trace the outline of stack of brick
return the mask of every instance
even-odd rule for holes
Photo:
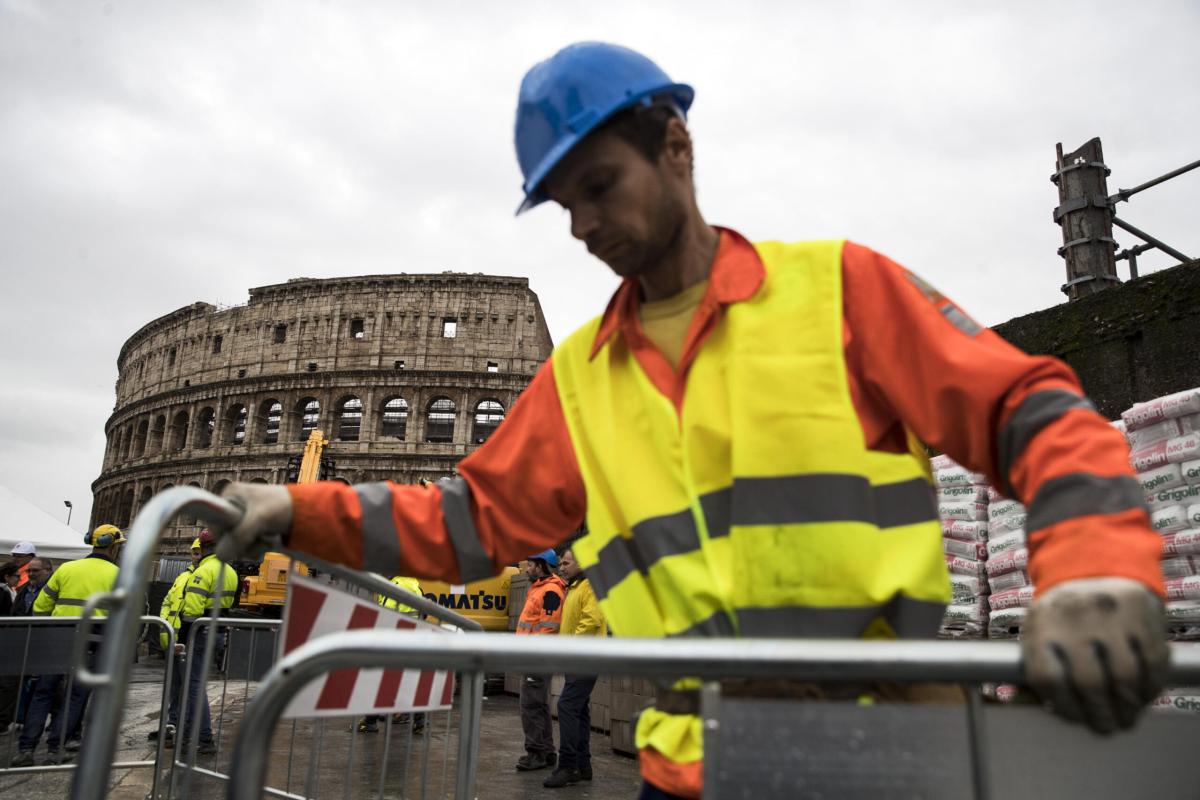
[[[1162,535],[1163,551],[1162,569],[1167,591],[1167,609],[1170,637],[1179,640],[1200,640],[1200,387],[1136,404],[1122,414],[1121,426],[1131,447],[1131,460],[1146,493],[1151,512],[1151,525]]]
[[[943,550],[951,578],[952,598],[939,633],[942,638],[983,638],[988,618],[988,591],[985,568],[988,537],[988,487],[983,476],[968,470],[944,456],[937,456],[932,461],[937,492],[937,504],[943,532]]]

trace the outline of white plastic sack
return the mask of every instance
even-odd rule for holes
[[[1167,534],[1162,537],[1162,552],[1164,556],[1175,555],[1200,555],[1200,529],[1189,529],[1171,534]]]
[[[1200,600],[1200,575],[1181,578],[1165,580],[1167,600]]]
[[[1195,432],[1163,441],[1159,441],[1134,450],[1131,455],[1131,462],[1137,472],[1143,472],[1168,463],[1182,463],[1197,459],[1200,455],[1200,434]]]
[[[988,609],[986,601],[977,601],[967,603],[953,604],[947,607],[943,620],[943,626],[952,625],[956,623],[972,623],[978,625],[982,625],[988,622]]]
[[[1200,623],[1200,600],[1182,600],[1167,602],[1165,606],[1166,616],[1171,623]]]
[[[976,575],[950,574],[952,604],[972,602],[978,597],[987,593],[987,584]]]
[[[950,502],[965,502],[984,505],[988,503],[988,489],[986,485],[974,484],[970,485],[959,485],[939,487],[937,491],[937,503]]]
[[[1190,484],[1195,484],[1200,483],[1200,459],[1184,462],[1179,465],[1184,482]]]
[[[989,522],[989,529],[992,535],[999,536],[1006,532],[1023,529],[1028,516],[1024,513],[1011,513],[996,518]]]
[[[991,595],[989,600],[992,611],[997,611],[1015,608],[1028,608],[1033,601],[1035,590],[1032,585],[1008,590]]]
[[[997,558],[986,561],[985,568],[989,577],[993,577],[1014,571],[1027,569],[1028,561],[1028,550],[1024,547],[1004,553]]]
[[[1186,509],[1181,505],[1175,505],[1152,511],[1150,515],[1152,528],[1161,533],[1174,533],[1189,527],[1188,514]]]
[[[967,502],[938,502],[938,515],[943,520],[983,521],[987,519],[987,506],[983,504]]]
[[[947,537],[943,537],[943,547],[944,553],[981,561],[986,559],[987,555],[987,545],[983,542],[969,542]]]
[[[1009,639],[1018,637],[1027,615],[1027,608],[1016,607],[992,612],[989,617],[988,628],[988,638]]]
[[[1200,559],[1185,555],[1180,555],[1163,559],[1160,563],[1160,569],[1163,576],[1167,580],[1184,578],[1200,574]]]
[[[987,553],[989,558],[995,558],[1006,552],[1026,547],[1026,538],[1024,529],[1018,529],[1013,531],[1009,531],[997,536],[989,538],[987,545]]]
[[[950,573],[970,576],[981,577],[985,576],[985,562],[946,554],[944,556],[947,567]]]
[[[1177,504],[1188,505],[1200,503],[1200,484],[1195,484],[1166,489],[1161,489],[1146,498],[1152,510],[1156,510]]]
[[[1183,469],[1187,465],[1175,464],[1168,464],[1139,473],[1137,477],[1148,496],[1159,491],[1184,485]],[[1199,468],[1200,462],[1196,462]]]
[[[988,516],[989,522],[1008,516],[1025,513],[1025,506],[1017,501],[1007,499],[989,504],[988,509]]]
[[[967,486],[975,484],[987,485],[987,478],[981,474],[970,471],[963,467],[956,465],[946,469],[940,469],[934,472],[934,482],[937,487],[954,486]]]
[[[1191,414],[1200,413],[1200,388],[1194,388],[1136,404],[1121,415],[1123,421],[1130,432],[1150,425],[1164,419],[1175,418]]]
[[[989,528],[988,523],[983,521],[953,520],[942,519],[941,524],[944,536],[967,541],[985,541],[988,537]]]
[[[989,587],[992,594],[996,594],[1013,589],[1028,586],[1032,586],[1032,582],[1026,570],[1018,570],[987,578]]]

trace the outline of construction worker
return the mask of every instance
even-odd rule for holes
[[[419,616],[417,610],[393,598],[382,595],[376,595],[376,602],[385,608],[391,609],[403,614],[415,617]],[[404,576],[393,576],[390,582],[411,593],[419,595],[423,594],[418,578]],[[378,733],[378,722],[383,715],[366,715],[358,721],[358,731],[364,733]],[[426,717],[422,711],[413,715],[412,720],[412,732],[417,735],[424,730]],[[395,722],[408,722],[408,714],[396,714]]]
[[[184,594],[201,559],[201,540],[197,538],[192,541],[190,552],[190,563],[175,578],[161,605],[159,616],[171,626],[176,635],[176,643],[179,641]],[[165,741],[173,745],[178,723],[179,705],[183,682],[184,660],[176,656],[174,646],[168,653],[168,637],[164,630],[159,636],[160,647],[163,651],[166,658],[175,660],[172,671],[168,715],[163,726],[150,732],[146,738],[150,741],[157,741],[161,733],[165,737]]]
[[[36,547],[31,541],[18,541],[13,546],[10,553],[12,558],[12,563],[15,563],[19,569],[19,578],[16,588],[18,589],[25,585],[28,580],[28,566],[31,560],[36,557]]]
[[[234,569],[214,555],[215,537],[207,528],[198,535],[200,558],[184,593],[180,618],[179,640],[176,645],[176,655],[182,660],[178,668],[183,670],[192,625],[198,626],[191,644],[193,652],[187,677],[186,710],[179,721],[177,738],[186,746],[189,733],[191,716],[199,706],[200,719],[197,752],[206,755],[216,753],[216,748],[212,734],[210,709],[207,694],[201,680],[203,670],[200,661],[205,648],[208,631],[202,619],[212,611],[215,597],[220,593],[220,610],[226,610],[232,606],[236,598],[238,579]]]
[[[566,588],[566,584],[556,573],[559,563],[557,555],[552,548],[527,558],[524,571],[529,580],[525,602],[517,623],[516,635],[552,635],[560,632]],[[516,767],[517,771],[530,771],[553,767],[557,762],[549,704],[550,675],[542,674],[523,675],[519,704],[526,753],[517,760]]]
[[[557,705],[559,728],[559,762],[554,772],[542,782],[545,788],[559,788],[582,781],[590,781],[592,777],[590,754],[590,697],[597,679],[596,675],[566,675],[563,690]],[[606,636],[607,628],[594,591],[571,550],[566,550],[561,557],[559,573],[568,585],[562,615],[562,622],[559,634],[566,636]]]
[[[1052,357],[1029,357],[984,328],[929,284],[877,252],[848,241],[750,243],[733,229],[710,226],[699,212],[693,180],[693,143],[685,118],[695,93],[642,55],[615,45],[583,42],[566,48],[527,72],[519,93],[515,141],[525,186],[520,212],[552,199],[568,213],[571,233],[624,280],[604,312],[560,343],[488,442],[459,463],[455,479],[430,491],[389,484],[232,485],[224,491],[248,510],[222,543],[232,553],[263,548],[279,534],[291,548],[357,567],[463,583],[493,574],[515,555],[558,542],[586,518],[590,534],[573,545],[615,636],[933,637],[950,594],[928,464],[917,439],[979,473],[1028,508],[1029,571],[1039,590],[1021,637],[1024,677],[1053,711],[1102,731],[1129,726],[1160,688],[1168,655],[1164,637],[1160,548],[1123,438],[1088,402],[1073,371]],[[702,735],[696,691],[680,687],[640,715],[636,735],[646,796],[700,796]]]
[[[91,596],[112,590],[118,574],[117,557],[125,540],[122,531],[114,525],[102,524],[84,536],[84,542],[93,548],[87,557],[62,564],[51,576],[34,602],[33,611],[36,616],[79,617],[86,602]],[[63,685],[65,674],[38,676],[12,766],[33,766],[34,754],[56,697]],[[55,713],[47,736],[47,764],[58,764],[63,759],[59,749],[64,730],[69,734],[78,728],[83,718],[90,693],[79,681],[73,680],[63,702],[67,706],[66,713]],[[99,642],[98,634],[80,630],[75,635],[88,636],[87,660],[89,668],[94,668]],[[72,752],[78,749],[79,741],[72,739],[66,743],[66,751]],[[106,616],[104,609],[97,609],[96,616]]]

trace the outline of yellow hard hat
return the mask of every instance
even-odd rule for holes
[[[191,550],[197,550],[201,549],[201,542],[199,538],[195,538],[191,545]]]
[[[85,543],[94,547],[101,548],[109,547],[113,544],[122,543],[126,541],[122,531],[117,526],[109,524],[101,524],[90,533],[85,534]]]

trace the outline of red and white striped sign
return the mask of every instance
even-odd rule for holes
[[[305,718],[441,710],[451,708],[454,685],[453,672],[415,669],[343,669],[333,671],[312,681],[295,696],[284,714],[284,718]],[[288,593],[281,638],[281,656],[320,636],[355,629],[441,631],[438,627],[356,597],[302,575],[290,573],[288,583]]]

